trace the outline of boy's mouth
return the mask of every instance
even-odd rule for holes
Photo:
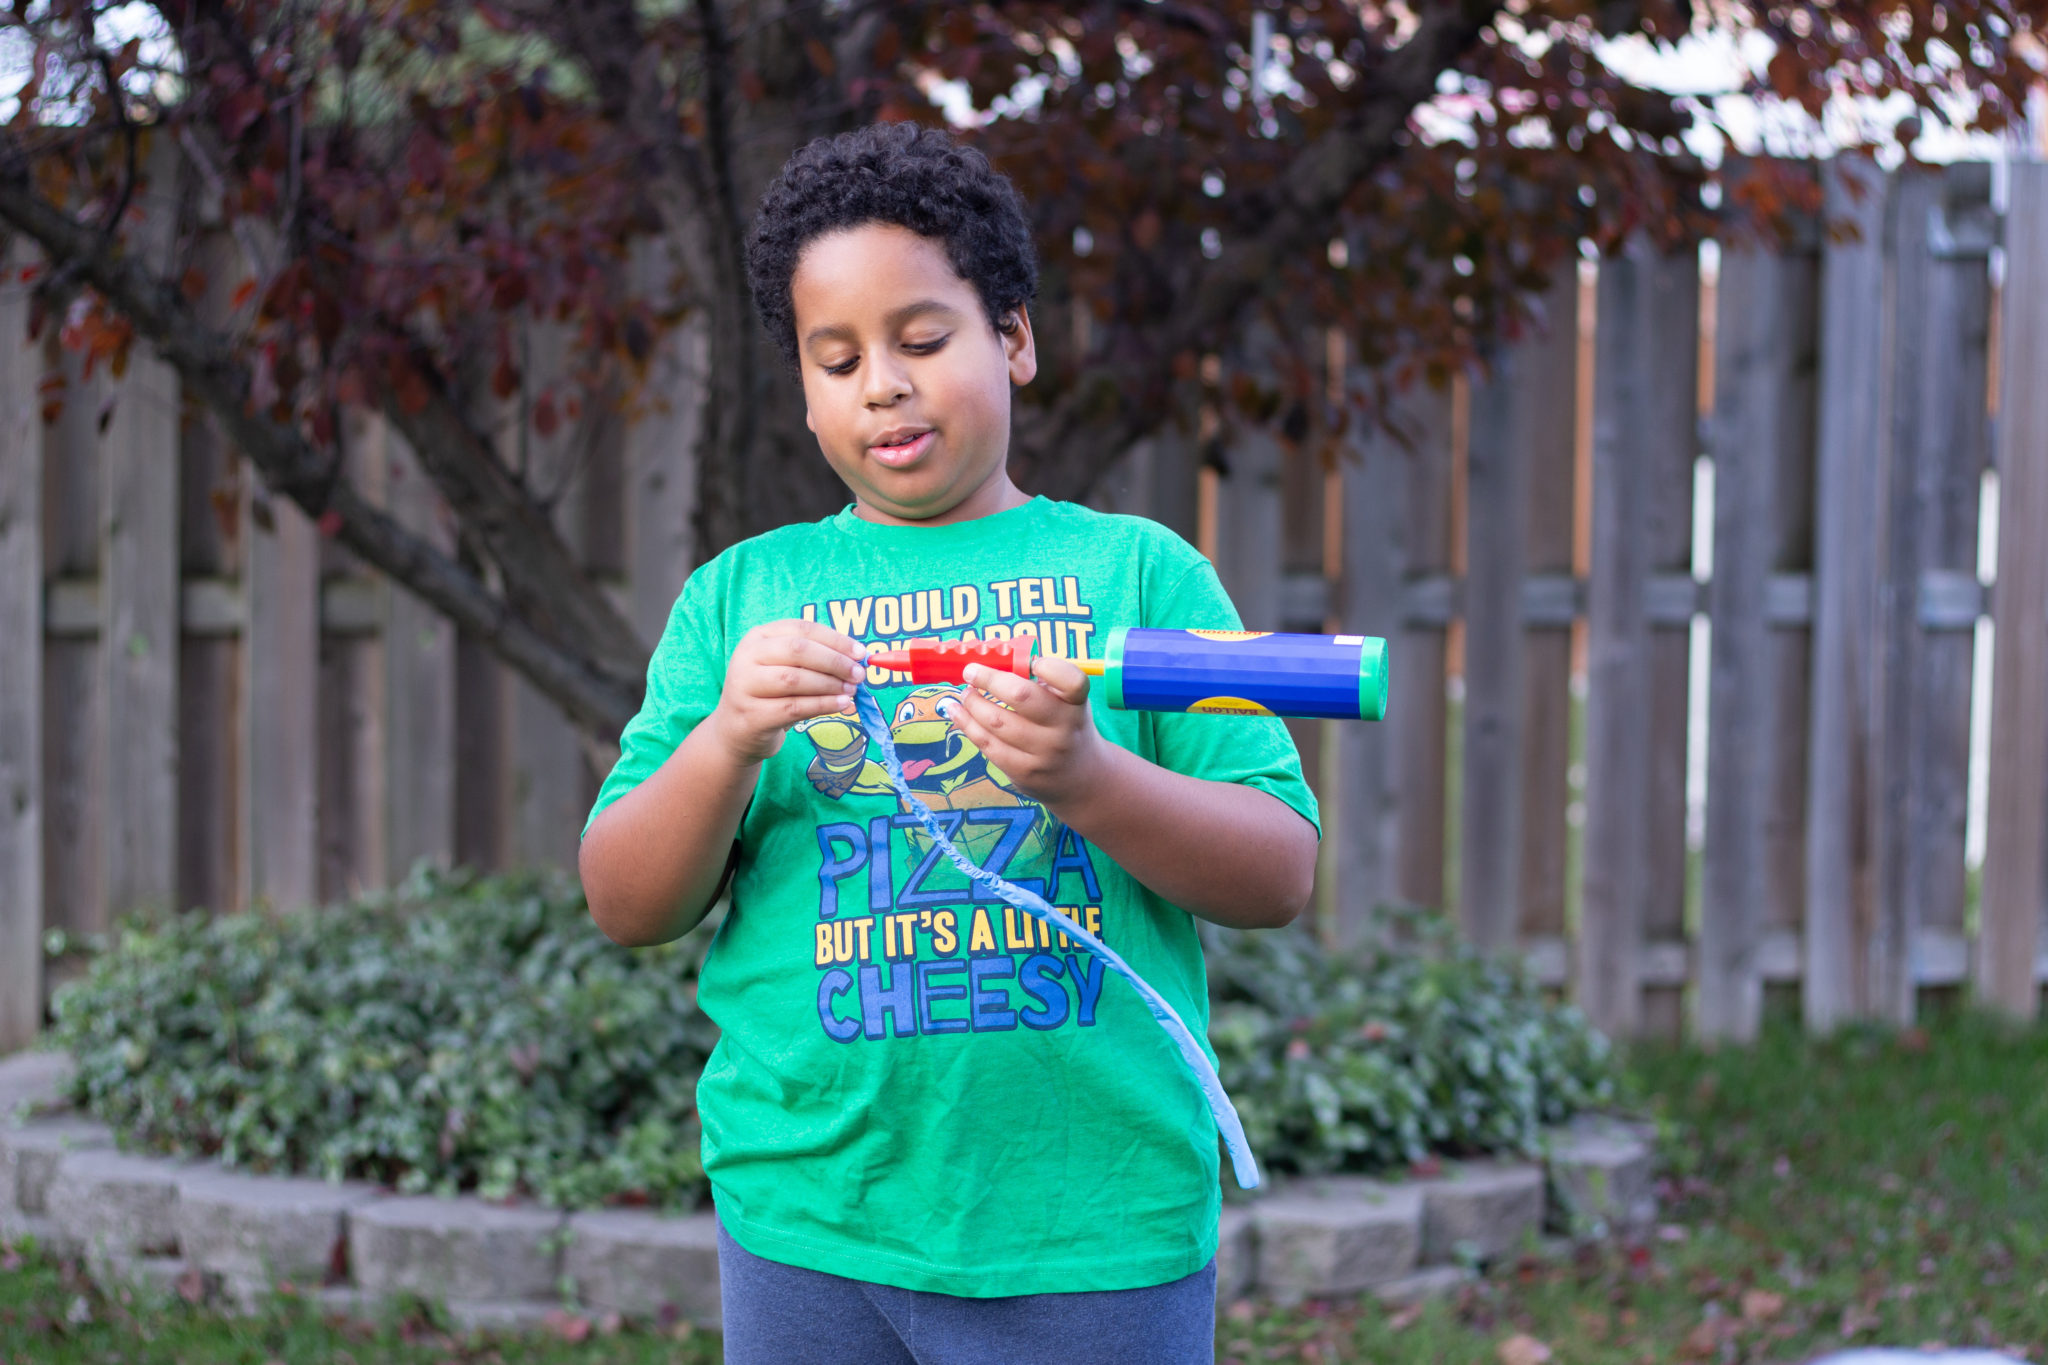
[[[885,432],[882,440],[869,447],[869,453],[879,462],[890,468],[903,468],[913,464],[925,454],[935,437],[935,432],[932,428],[909,432]]]

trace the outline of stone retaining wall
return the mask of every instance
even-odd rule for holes
[[[200,1285],[222,1302],[245,1309],[283,1283],[357,1316],[408,1295],[440,1302],[462,1326],[530,1327],[567,1302],[634,1318],[682,1318],[715,1329],[720,1318],[715,1224],[710,1213],[673,1216],[629,1209],[563,1214],[531,1203],[497,1204],[474,1198],[401,1197],[368,1185],[241,1174],[211,1163],[119,1154],[107,1128],[56,1106],[71,1069],[59,1054],[26,1053],[0,1060],[0,1243],[28,1236],[110,1278]],[[1223,1212],[1218,1258],[1218,1301],[1258,1294],[1285,1302],[1368,1291],[1398,1303],[1453,1287],[1482,1265],[1560,1231],[1587,1236],[1647,1222],[1654,1214],[1650,1147],[1642,1131],[1616,1121],[1589,1119],[1551,1133],[1544,1162],[1450,1162],[1441,1175],[1392,1183],[1348,1177],[1297,1180]]]

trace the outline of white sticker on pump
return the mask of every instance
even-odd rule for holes
[[[1334,642],[1339,645],[1363,645],[1365,638],[1361,635],[1341,635],[1334,637]]]

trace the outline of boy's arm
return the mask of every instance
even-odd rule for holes
[[[630,946],[647,946],[679,937],[700,922],[715,898],[763,761],[779,749],[789,725],[843,709],[863,671],[859,660],[865,649],[848,637],[811,622],[783,620],[750,630],[732,653],[718,707],[690,732],[655,773],[603,811],[586,831],[579,853],[579,869],[592,917],[609,938]]]
[[[954,715],[963,732],[1020,787],[1156,894],[1212,922],[1240,928],[1276,927],[1291,922],[1312,894],[1317,848],[1316,830],[1305,818],[1270,793],[1239,784],[1200,779],[1165,769],[1100,737],[1087,706],[1088,678],[1068,660],[1042,656],[1033,662],[1036,682],[976,665],[965,680],[1009,705],[1009,711],[970,691]]]

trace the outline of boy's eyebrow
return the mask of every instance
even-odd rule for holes
[[[898,327],[915,318],[930,313],[957,315],[957,310],[951,305],[940,300],[927,298],[904,304],[886,314],[884,319],[885,325],[891,328]],[[849,325],[825,324],[814,328],[805,334],[803,341],[805,346],[824,340],[850,337],[854,331]]]

